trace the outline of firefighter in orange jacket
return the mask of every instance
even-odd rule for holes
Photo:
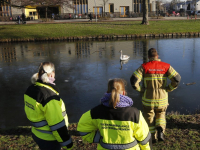
[[[166,120],[165,116],[168,105],[168,92],[170,92],[177,88],[180,82],[181,78],[181,77],[178,72],[175,71],[173,67],[170,66],[170,64],[163,62],[159,59],[158,58],[158,54],[156,49],[152,48],[148,50],[148,54],[149,62],[142,64],[132,75],[130,79],[131,84],[134,89],[138,91],[143,93],[142,100],[144,114],[144,118],[145,118],[149,126],[150,131],[152,135],[152,141],[153,143],[157,141],[164,141],[164,134],[166,127]],[[167,86],[167,78],[171,79],[171,83]],[[140,83],[143,79],[143,86],[140,86]]]

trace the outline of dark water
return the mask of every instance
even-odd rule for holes
[[[56,83],[61,92],[60,94],[65,103],[70,123],[77,122],[82,114],[98,104],[100,99],[106,91],[108,80],[116,77],[125,79],[127,83],[126,89],[128,94],[134,101],[134,106],[140,109],[142,108],[141,99],[141,95],[132,89],[129,80],[132,74],[143,62],[147,61],[146,52],[151,47],[158,49],[159,55],[162,61],[170,63],[175,69],[182,76],[182,80],[178,89],[170,93],[169,94],[169,105],[167,112],[178,111],[182,114],[192,113],[197,109],[199,109],[200,86],[199,82],[200,72],[200,38],[181,38],[179,39],[147,39],[111,41],[97,41],[61,42],[14,43],[10,44],[0,44],[0,113],[1,117],[0,122],[0,127],[24,126],[29,124],[24,112],[23,95],[26,89],[30,84],[30,79],[33,74],[37,72],[39,64],[44,61],[50,61],[54,63],[56,67]],[[123,53],[129,55],[131,59],[126,63],[121,65],[119,59],[120,55],[119,50],[123,49]],[[189,86],[185,84],[193,82],[197,83]]]

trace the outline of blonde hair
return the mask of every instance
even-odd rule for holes
[[[109,80],[108,84],[108,88],[107,92],[110,93],[111,93],[111,97],[109,103],[110,106],[113,106],[113,108],[116,108],[117,103],[120,101],[120,93],[124,91],[125,91],[125,89],[126,81],[122,79],[118,78],[113,79]]]
[[[45,83],[49,83],[49,79],[48,75],[49,75],[53,72],[55,72],[55,68],[53,63],[49,62],[44,62],[40,64],[38,72],[39,73],[35,73],[31,78],[31,83],[33,83],[33,84],[39,79],[40,79]]]

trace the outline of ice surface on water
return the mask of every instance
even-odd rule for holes
[[[0,44],[0,92],[1,96],[0,113],[4,114],[2,120],[6,120],[3,123],[4,126],[29,125],[24,112],[24,108],[23,95],[25,91],[30,84],[30,79],[33,74],[36,73],[41,62],[46,61],[52,61],[55,65],[56,78],[55,82],[60,90],[60,96],[65,102],[67,113],[69,118],[69,122],[77,122],[82,114],[96,105],[100,104],[100,99],[107,90],[107,83],[110,78],[124,78],[127,82],[126,90],[129,96],[133,99],[135,108],[142,109],[141,96],[137,91],[133,90],[130,84],[130,77],[135,70],[144,62],[148,61],[147,56],[147,50],[152,47],[156,48],[162,61],[170,63],[175,70],[180,73],[182,79],[178,89],[169,93],[169,104],[168,111],[179,111],[182,113],[191,112],[196,109],[199,104],[197,97],[200,97],[199,89],[200,63],[200,38],[177,38],[175,39],[148,39],[108,41],[100,41],[56,42],[18,43],[12,43],[12,45],[4,44]],[[119,52],[122,48],[124,53],[130,56],[130,60],[126,64],[121,64],[119,60],[120,53]],[[193,82],[197,83],[186,87],[186,83],[191,83]],[[5,51],[5,48],[10,49],[9,51]],[[8,56],[14,56],[10,59]],[[13,113],[9,113],[11,109]]]

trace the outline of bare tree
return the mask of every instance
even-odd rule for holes
[[[148,16],[148,0],[143,0],[143,19],[141,24],[145,25],[149,25]]]
[[[26,8],[28,6],[43,7],[45,7],[46,13],[45,15],[47,19],[47,15],[48,7],[59,6],[64,6],[69,8],[73,8],[73,5],[72,0],[41,0],[43,1],[39,0],[12,0],[10,4],[11,7],[15,7]],[[1,1],[7,1],[5,0],[0,0]]]
[[[69,7],[72,3],[72,0],[41,0],[43,1],[39,0],[12,0],[12,6],[15,6],[24,7],[24,8],[29,5],[32,6],[49,6],[64,5],[69,5]]]
[[[103,16],[105,16],[105,7],[106,3],[110,0],[103,0],[103,5],[104,9],[103,13],[104,11]]]

